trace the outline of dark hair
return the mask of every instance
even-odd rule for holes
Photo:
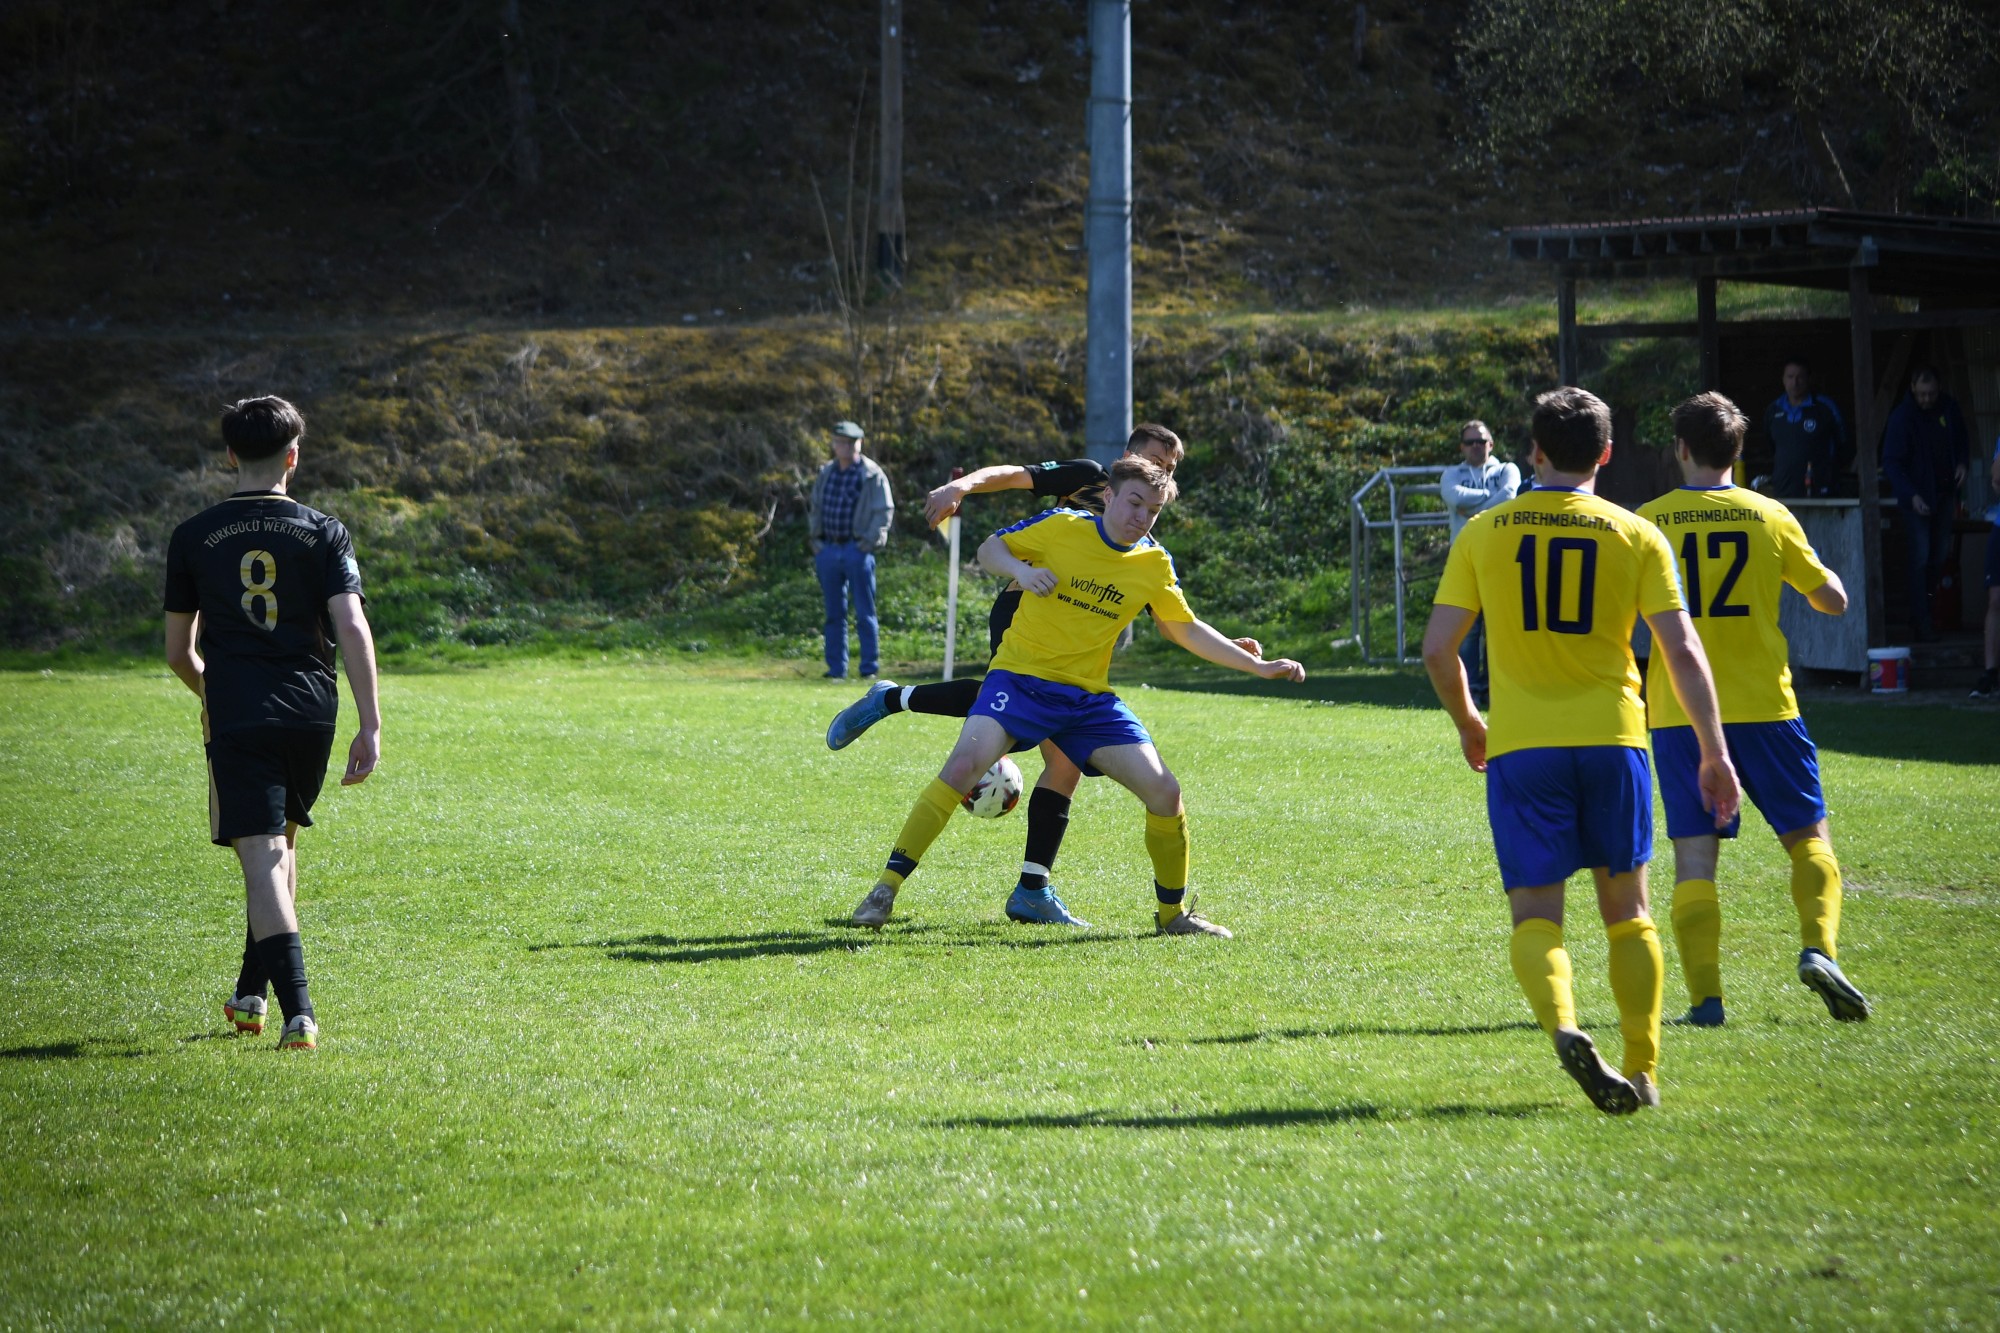
[[[1927,363],[1917,363],[1911,369],[1908,382],[1912,386],[1921,381],[1928,380],[1942,385],[1942,379],[1935,367]]]
[[[1811,363],[1803,355],[1789,355],[1782,361],[1780,366],[1781,374],[1783,370],[1795,365],[1801,368],[1810,377],[1812,373]]]
[[[1671,411],[1671,420],[1675,438],[1686,444],[1695,462],[1706,468],[1726,468],[1740,456],[1748,424],[1748,418],[1730,399],[1718,392],[1708,392],[1688,398]]]
[[[1531,422],[1531,438],[1558,471],[1577,475],[1594,472],[1611,443],[1611,412],[1603,401],[1587,391],[1573,387],[1563,387],[1538,396]]]
[[[1109,491],[1115,491],[1126,482],[1137,480],[1162,494],[1164,502],[1171,503],[1178,495],[1177,484],[1171,474],[1148,459],[1129,454],[1116,460],[1109,469]]]
[[[1169,428],[1155,423],[1141,423],[1132,430],[1126,448],[1129,454],[1149,440],[1160,444],[1178,459],[1185,451],[1185,446],[1179,436]]]
[[[240,461],[260,461],[282,453],[289,445],[303,437],[305,426],[302,414],[289,402],[275,395],[239,400],[225,411],[221,419],[221,431],[225,443]]]

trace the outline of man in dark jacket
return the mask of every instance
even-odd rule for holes
[[[1911,374],[1910,391],[1890,416],[1883,439],[1882,470],[1894,490],[1908,546],[1910,618],[1914,638],[1923,643],[1936,640],[1931,609],[1932,596],[1948,553],[1959,492],[1966,476],[1970,443],[1964,419],[1954,399],[1943,391],[1936,370],[1922,365]]]
[[[1774,459],[1767,494],[1781,498],[1832,495],[1835,469],[1846,450],[1845,427],[1840,412],[1830,399],[1812,392],[1811,373],[1802,359],[1794,357],[1783,368],[1784,392],[1765,410],[1764,427],[1773,447]]]

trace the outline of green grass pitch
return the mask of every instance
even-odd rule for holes
[[[1878,1008],[1868,1025],[1837,1026],[1791,975],[1797,943],[1782,852],[1755,817],[1724,859],[1726,1030],[1666,1033],[1660,1111],[1616,1122],[1593,1112],[1559,1069],[1512,981],[1480,785],[1415,674],[1332,675],[1291,691],[1137,666],[1121,684],[1186,785],[1202,904],[1236,940],[1156,940],[1137,802],[1102,782],[1082,793],[1056,879],[1088,935],[1009,925],[1001,915],[1025,821],[954,819],[879,937],[841,926],[956,731],[940,718],[896,717],[836,756],[821,732],[854,687],[622,663],[521,659],[490,669],[388,676],[384,768],[360,789],[329,788],[302,843],[302,918],[323,1044],[303,1058],[225,1034],[218,1006],[233,978],[243,919],[233,858],[208,845],[193,701],[159,670],[0,676],[0,1328],[766,1326],[865,1318],[928,1326],[1992,1327],[1999,1323],[2000,743],[1990,712],[1813,699],[1848,894],[1841,959]],[[1616,1057],[1602,934],[1586,899],[1568,923],[1583,1018]],[[1685,1002],[1668,938],[1668,1011]]]

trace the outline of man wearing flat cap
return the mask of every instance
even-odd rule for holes
[[[883,468],[862,454],[864,431],[851,420],[834,424],[830,439],[832,458],[817,474],[810,498],[810,543],[825,604],[824,642],[827,679],[845,679],[847,672],[847,601],[852,598],[860,650],[860,676],[877,675],[879,664],[878,621],[875,606],[875,556],[886,544],[893,517],[891,489]]]

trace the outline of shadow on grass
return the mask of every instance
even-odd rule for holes
[[[148,1055],[148,1051],[133,1047],[109,1047],[90,1039],[53,1042],[0,1049],[0,1060],[40,1061],[97,1058],[134,1058]]]
[[[1152,689],[1220,695],[1265,697],[1284,701],[1437,710],[1441,707],[1422,669],[1372,668],[1341,668],[1312,670],[1302,685],[1272,682],[1230,670],[1142,663],[1114,675],[1113,686],[1128,703],[1135,703],[1142,683]]]
[[[965,1116],[932,1122],[941,1129],[1077,1129],[1100,1128],[1137,1129],[1217,1129],[1330,1125],[1406,1118],[1403,1114],[1366,1103],[1346,1106],[1291,1108],[1253,1107],[1230,1111],[1127,1115],[1098,1111],[1063,1114],[1029,1114],[1013,1116]],[[1553,1102],[1486,1106],[1450,1104],[1415,1111],[1417,1119],[1466,1119],[1480,1117],[1526,1120],[1556,1106]]]
[[[1101,932],[1010,936],[997,929],[949,929],[935,925],[894,923],[880,932],[857,928],[845,918],[828,918],[829,933],[795,930],[709,936],[646,935],[606,940],[546,943],[528,946],[531,953],[559,949],[593,949],[620,961],[659,964],[688,964],[761,958],[804,957],[827,953],[854,952],[906,940],[939,944],[946,948],[991,948],[1031,949],[1124,940],[1130,936]]]
[[[1479,1025],[1402,1026],[1379,1024],[1352,1024],[1321,1028],[1292,1028],[1268,1032],[1260,1031],[1180,1039],[1190,1045],[1214,1045],[1247,1044],[1268,1040],[1307,1040],[1356,1036],[1429,1037],[1476,1036],[1521,1031],[1540,1031],[1539,1025],[1530,1019],[1511,1022]]]
[[[1996,762],[1993,721],[1979,722],[1978,714],[1987,710],[1954,698],[1912,703],[1901,698],[1879,699],[1859,693],[1848,698],[1809,695],[1801,701],[1812,737],[1819,750],[1878,758],[1942,763],[1957,766],[1993,766]]]

